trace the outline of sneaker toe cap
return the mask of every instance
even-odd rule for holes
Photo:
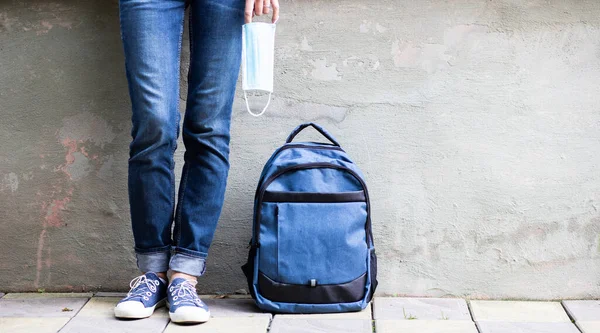
[[[175,311],[170,313],[171,319],[177,322],[204,322],[208,320],[210,316],[210,312],[204,308],[200,307],[192,306],[181,306],[183,307],[178,307]]]
[[[141,312],[145,312],[146,308],[145,308],[144,304],[138,301],[125,301],[117,304],[114,309],[116,315],[119,316],[132,316],[137,315]]]

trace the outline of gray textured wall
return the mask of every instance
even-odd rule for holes
[[[596,1],[362,1],[283,1],[277,40],[275,97],[265,117],[256,119],[247,114],[238,95],[234,111],[231,170],[224,210],[211,252],[208,272],[199,285],[202,292],[232,292],[245,286],[239,267],[244,262],[250,233],[253,193],[262,164],[296,124],[308,120],[319,121],[334,133],[366,173],[373,198],[373,224],[380,261],[380,294],[519,298],[600,297],[600,172],[600,4]],[[130,115],[115,1],[18,1],[0,0],[0,290],[123,290],[136,273],[129,222],[126,181]]]

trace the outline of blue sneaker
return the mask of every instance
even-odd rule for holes
[[[162,281],[155,273],[150,272],[143,275],[139,276],[132,280],[130,284],[131,289],[125,298],[118,302],[114,309],[115,317],[120,318],[139,319],[151,316],[156,308],[163,306],[165,304],[167,287],[166,283]]]
[[[195,286],[197,282],[187,280],[183,278],[177,278],[172,280],[168,288],[167,299],[168,297],[169,314],[171,321],[175,323],[200,323],[207,322],[210,316],[210,312],[207,305],[201,301],[197,294]]]

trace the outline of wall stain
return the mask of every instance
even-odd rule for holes
[[[35,288],[39,288],[40,284],[39,284],[42,271],[43,267],[43,253],[44,245],[46,234],[46,227],[44,227],[44,228],[41,232],[38,238],[37,253],[36,258],[37,256],[36,271],[36,276],[33,284]]]
[[[73,155],[77,150],[77,144],[76,140],[67,137],[62,140],[61,143],[67,150],[65,158],[65,163],[55,168],[55,171],[61,171],[65,173],[71,180],[73,178],[69,172],[68,166],[73,164],[75,161],[75,156]]]
[[[70,180],[80,180],[86,176],[91,172],[91,168],[88,157],[89,157],[85,147],[78,147],[78,143],[82,143],[83,140],[76,141],[76,140],[69,138],[62,139],[62,144],[67,150],[65,158],[65,163],[55,168],[55,171],[61,171],[67,175]],[[96,161],[97,155],[95,155],[91,158]]]
[[[0,192],[4,192],[6,190],[10,190],[12,194],[13,193],[17,191],[19,186],[19,181],[18,176],[15,172],[11,172],[9,173],[4,175],[2,181],[0,188]]]
[[[112,168],[114,163],[114,157],[113,155],[109,155],[102,164],[100,168],[97,173],[98,177],[104,180],[108,180],[112,178],[113,176]]]
[[[468,43],[476,46],[477,40],[471,37],[484,34],[489,30],[488,26],[476,24],[458,25],[450,27],[444,31],[443,43],[430,43],[396,40],[392,43],[391,50],[391,55],[395,66],[401,68],[413,68],[420,69],[430,74],[439,71],[448,69],[453,63],[458,56],[457,47],[460,46],[460,50],[468,49],[473,51],[474,47],[462,45]]]
[[[395,66],[403,68],[416,68],[421,69],[428,73],[432,73],[449,67],[450,56],[446,54],[447,46],[440,44],[430,44],[414,45],[410,42],[402,43],[398,40],[393,42],[391,52]]]
[[[65,225],[62,219],[62,211],[66,210],[66,206],[71,200],[74,190],[71,186],[63,195],[62,199],[54,199],[50,202],[42,202],[42,215],[44,216],[43,220],[42,229],[38,238],[38,242],[36,254],[36,277],[34,281],[34,288],[39,288],[40,284],[40,279],[44,268],[51,268],[51,249],[44,246],[49,228],[57,228]],[[52,196],[56,195],[55,191],[53,191]],[[59,193],[63,191],[58,190]]]
[[[338,81],[342,79],[339,75],[336,64],[334,63],[328,66],[326,58],[321,59],[311,60],[310,61],[314,68],[311,73],[311,76],[316,79],[322,81]]]
[[[385,33],[388,29],[380,24],[379,23],[375,23],[365,20],[362,21],[364,22],[360,24],[359,28],[359,32],[365,34],[371,32],[374,34],[380,33],[379,34]]]
[[[44,221],[44,226],[59,227],[63,225],[63,222],[61,218],[61,212],[65,210],[67,205],[71,200],[73,192],[73,188],[70,188],[66,193],[64,197],[60,199],[54,199],[49,203],[43,201],[42,208],[45,212]]]
[[[90,152],[84,144],[98,146],[102,149],[106,144],[111,142],[117,136],[105,120],[89,112],[83,112],[74,116],[63,119],[63,127],[56,131],[57,140],[65,150],[64,162],[53,169],[54,172],[61,172],[65,176],[57,179],[55,184],[48,194],[48,199],[41,202],[42,229],[38,237],[36,256],[36,277],[33,284],[34,288],[40,288],[44,271],[52,266],[51,255],[51,248],[46,245],[50,230],[67,226],[62,216],[72,201],[75,188],[75,182],[65,187],[65,183],[74,182],[84,179],[92,170],[92,162],[100,165],[101,159],[97,153]],[[112,155],[107,158],[111,162],[105,167],[104,175],[108,174],[112,161]],[[40,160],[46,160],[46,153],[39,153]],[[44,195],[41,191],[37,192],[38,197]],[[46,275],[46,279],[51,278]]]
[[[9,17],[7,13],[1,11],[0,16],[0,32],[8,32],[12,31],[13,27],[13,26],[17,21],[18,20],[10,17]]]
[[[309,44],[307,39],[308,38],[304,37],[301,43],[300,48],[303,51],[312,51],[313,49]]]
[[[57,133],[59,139],[65,146],[69,146],[73,145],[73,141],[77,143],[82,143],[88,141],[104,149],[105,144],[112,142],[116,136],[111,126],[102,118],[90,112],[85,111],[70,117],[63,118],[63,126]]]

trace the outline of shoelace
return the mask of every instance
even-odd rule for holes
[[[200,307],[202,306],[202,302],[199,298],[197,294],[195,286],[196,286],[197,282],[192,282],[187,280],[169,289],[174,301],[174,305],[178,305],[184,302],[189,302],[194,304]]]
[[[142,297],[145,300],[149,300],[149,296],[150,296],[157,291],[157,286],[159,285],[159,281],[155,280],[148,279],[144,274],[135,278],[130,282],[130,286],[131,290],[128,293],[126,298]]]

